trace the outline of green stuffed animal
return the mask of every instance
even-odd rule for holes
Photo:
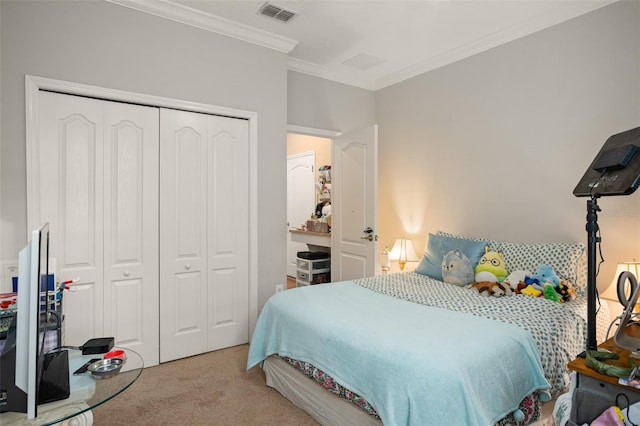
[[[547,282],[544,286],[543,291],[544,298],[561,304],[562,300],[560,296],[556,291],[556,290],[552,284],[548,283]]]
[[[508,275],[508,272],[506,268],[503,254],[493,251],[489,251],[488,247],[485,247],[485,253],[480,259],[475,268],[475,282],[498,282],[502,283]]]

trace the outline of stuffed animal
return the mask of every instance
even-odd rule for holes
[[[524,283],[527,285],[531,285],[539,287],[538,284],[539,283],[538,279],[531,276],[526,276],[524,280]]]
[[[539,297],[542,293],[543,292],[537,289],[532,285],[527,285],[527,286],[519,292],[522,294],[528,296],[535,297]]]
[[[523,282],[519,282],[514,290],[515,295],[516,294],[522,294],[522,290],[523,290],[529,286]]]
[[[443,281],[450,284],[462,286],[472,283],[474,278],[473,269],[471,262],[466,255],[457,249],[448,252],[444,255],[442,263],[442,271]]]
[[[481,282],[485,281],[494,282],[498,282],[502,283],[507,276],[508,272],[505,266],[504,257],[500,252],[489,251],[488,247],[485,247],[485,253],[480,259],[475,269],[475,282]]]
[[[466,287],[473,289],[477,291],[483,296],[492,296],[496,297],[505,296],[511,296],[513,293],[510,287],[501,283],[495,282],[473,282]]]
[[[561,298],[556,291],[554,286],[553,285],[549,283],[545,283],[543,291],[543,295],[545,299],[559,303],[561,303]]]
[[[538,285],[544,288],[545,283],[551,283],[555,289],[560,283],[560,278],[556,274],[552,267],[548,265],[540,265],[536,271],[534,278],[538,279]]]
[[[524,282],[526,277],[532,275],[528,271],[522,270],[517,270],[512,272],[511,272],[503,282],[503,284],[508,284],[513,290],[517,290],[519,284]]]
[[[565,302],[576,299],[576,295],[575,291],[573,287],[569,282],[565,280],[561,280],[559,286],[555,289],[559,296],[562,302]]]

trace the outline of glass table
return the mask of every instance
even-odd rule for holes
[[[0,414],[0,425],[50,425],[60,423],[80,426],[93,424],[92,409],[113,399],[132,385],[140,375],[144,367],[143,359],[138,353],[128,348],[115,347],[111,350],[124,350],[126,355],[126,361],[118,374],[112,377],[104,379],[97,379],[88,371],[80,375],[72,375],[75,371],[92,358],[102,358],[103,354],[82,355],[81,351],[69,349],[70,396],[66,399],[45,404],[38,405],[36,419],[28,420],[25,413],[13,413],[9,412]]]

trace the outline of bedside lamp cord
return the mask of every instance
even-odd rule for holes
[[[629,423],[633,426],[638,426],[637,424],[632,421],[629,417],[629,412],[630,402],[626,394],[621,393],[616,396],[616,406],[620,407],[619,398],[622,397],[626,400],[626,421]]]

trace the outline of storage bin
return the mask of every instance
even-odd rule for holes
[[[330,269],[325,269],[323,270],[319,270],[312,273],[306,272],[301,270],[297,270],[297,280],[305,284],[317,284],[326,283],[330,282]]]
[[[297,259],[297,268],[307,271],[317,270],[324,269],[330,269],[330,260],[323,260],[311,262],[307,260]]]
[[[310,285],[325,283],[329,283],[331,281],[330,270],[330,254],[325,252],[316,252],[305,251],[297,253],[296,266],[296,286],[299,287]]]

